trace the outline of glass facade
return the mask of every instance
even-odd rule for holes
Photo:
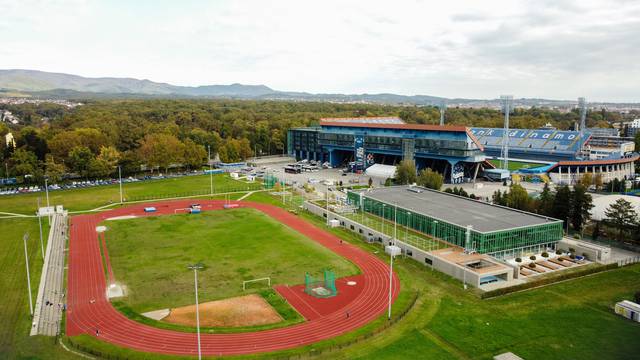
[[[500,253],[515,249],[532,247],[554,243],[560,240],[563,236],[562,221],[548,223],[498,231],[482,233],[471,229],[471,248],[479,253],[489,254]],[[464,247],[466,238],[466,228],[429,217],[429,216],[409,211],[398,205],[396,214],[396,205],[381,202],[363,196],[363,207],[365,211],[392,221],[396,220],[400,224],[457,246]],[[348,200],[351,204],[360,207],[360,193],[349,191]]]

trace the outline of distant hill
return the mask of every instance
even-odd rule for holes
[[[237,83],[229,85],[180,86],[130,78],[116,78],[112,77],[90,78],[75,75],[31,70],[13,69],[9,70],[0,70],[0,97],[16,96],[11,94],[21,94],[38,98],[74,99],[107,98],[224,98],[291,101],[320,101],[324,102],[398,104],[415,105],[438,105],[445,99],[450,106],[500,107],[500,99],[447,99],[440,97],[425,95],[416,95],[410,96],[387,93],[375,94],[318,94],[299,92],[278,91],[263,85],[246,85]],[[522,99],[514,99],[514,106],[571,106],[577,104],[575,100]],[[615,103],[598,103],[604,105]]]
[[[192,96],[222,96],[255,97],[273,93],[275,91],[264,85],[244,85],[240,84],[222,85],[213,85],[193,87],[177,86],[165,83],[159,83],[148,80],[141,80],[130,78],[87,78],[75,75],[59,73],[54,73],[32,70],[21,70],[0,70],[0,89],[12,90],[26,92],[51,92],[55,90],[70,90],[81,93],[120,94],[163,95]]]

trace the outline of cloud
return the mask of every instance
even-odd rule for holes
[[[406,1],[401,6],[382,1],[343,2],[335,0],[317,2],[281,1],[268,2],[253,0],[208,2],[184,1],[179,4],[167,1],[150,2],[44,1],[0,1],[0,35],[3,40],[0,68],[26,68],[73,73],[88,76],[126,76],[184,85],[195,85],[239,82],[256,84],[261,83],[283,90],[354,93],[391,92],[456,97],[493,98],[504,92],[530,97],[575,98],[582,95],[603,100],[640,101],[637,85],[640,71],[640,2],[617,0],[570,1],[566,0],[476,2],[471,0],[447,2]]]

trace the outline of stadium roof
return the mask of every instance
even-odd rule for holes
[[[398,117],[351,117],[347,118],[321,118],[320,121],[323,122],[342,122],[340,123],[347,122],[353,123],[372,124],[404,124],[404,121]]]
[[[334,119],[321,119],[320,124],[322,126],[335,126],[350,127],[373,128],[408,130],[438,131],[459,132],[467,132],[467,128],[463,126],[442,125],[416,124],[394,123],[376,123],[352,121],[334,121]]]
[[[473,230],[484,233],[512,229],[520,227],[539,225],[561,221],[556,219],[512,209],[454,195],[439,191],[431,190],[420,187],[412,187],[423,191],[419,192],[410,191],[408,186],[395,186],[373,189],[363,192],[365,197],[390,204],[395,204],[399,207],[418,214],[422,214],[460,227],[473,226]]]

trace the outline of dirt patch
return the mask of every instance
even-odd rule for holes
[[[199,304],[200,318],[200,325],[203,327],[230,327],[253,326],[277,323],[283,320],[275,309],[270,305],[260,296],[256,294],[249,295],[204,303]],[[196,326],[196,320],[195,305],[172,309],[169,315],[161,321],[182,325],[191,326]]]

